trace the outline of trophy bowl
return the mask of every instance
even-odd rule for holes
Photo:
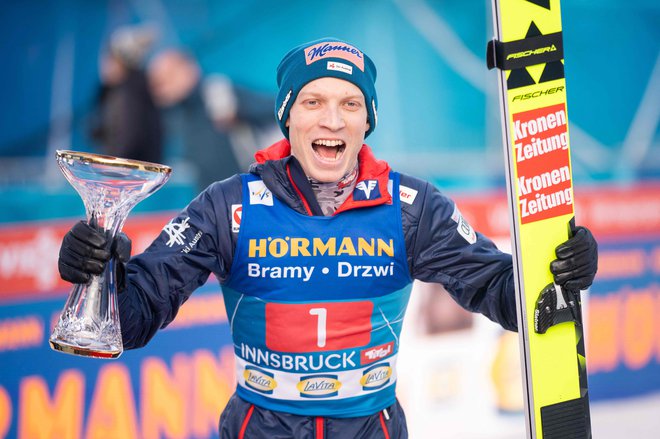
[[[91,153],[65,150],[57,150],[56,157],[59,167],[66,178],[82,198],[88,223],[105,233],[110,246],[115,236],[122,228],[131,209],[141,201],[159,189],[170,178],[171,168],[164,165]],[[114,257],[109,260],[102,274],[94,276],[85,284],[76,284],[70,292],[64,308],[49,340],[52,349],[66,353],[83,356],[101,358],[117,358],[123,351],[117,296],[116,262]]]

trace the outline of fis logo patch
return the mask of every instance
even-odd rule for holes
[[[380,197],[380,192],[377,180],[365,180],[357,183],[356,188],[353,195],[353,199],[356,201],[372,200]]]
[[[273,196],[271,192],[265,185],[263,181],[259,180],[248,182],[248,187],[250,194],[250,204],[252,205],[259,204],[269,206],[273,206]]]

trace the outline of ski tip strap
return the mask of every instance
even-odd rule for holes
[[[564,56],[563,49],[563,41],[562,32],[549,33],[550,34],[527,37],[520,40],[505,42],[493,39],[487,43],[486,59],[487,65],[489,70],[496,67],[502,70],[511,70],[554,61],[562,60]]]

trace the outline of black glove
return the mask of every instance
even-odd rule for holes
[[[588,288],[592,283],[597,272],[598,258],[598,248],[597,243],[591,232],[585,227],[579,226],[572,229],[572,237],[565,242],[556,247],[555,251],[557,258],[550,265],[550,269],[554,276],[555,283],[566,289],[574,291]]]
[[[87,222],[81,221],[73,226],[69,232],[64,236],[60,250],[58,262],[58,268],[62,279],[72,283],[85,283],[89,281],[92,275],[98,275],[102,273],[108,260],[114,255],[118,261],[118,282],[121,286],[123,282],[123,265],[130,258],[131,248],[131,240],[123,233],[118,233],[112,243],[108,246],[108,239],[104,232],[91,226]]]

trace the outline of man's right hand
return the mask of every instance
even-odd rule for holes
[[[85,283],[89,281],[92,275],[98,275],[102,273],[108,261],[114,253],[120,262],[125,262],[130,258],[131,242],[125,234],[120,233],[110,249],[106,235],[101,231],[91,226],[82,220],[73,226],[69,232],[64,236],[60,250],[58,262],[58,268],[62,279],[72,283]]]

